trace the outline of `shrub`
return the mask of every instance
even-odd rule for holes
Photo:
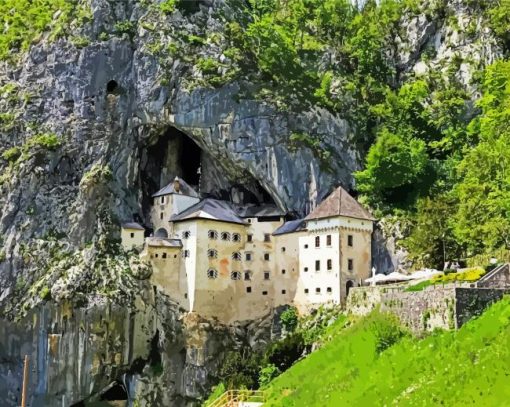
[[[226,387],[230,389],[235,388],[247,388],[252,389],[257,387],[258,383],[260,357],[249,349],[245,349],[240,351],[231,351],[226,354],[218,373],[219,378],[224,382]]]
[[[373,320],[371,324],[371,329],[376,339],[376,352],[381,353],[399,341],[405,334],[405,333],[400,326],[395,316],[385,316],[383,317],[378,317]]]
[[[43,300],[49,300],[51,297],[51,292],[49,287],[47,286],[43,286],[39,293],[39,297]]]
[[[7,161],[12,162],[16,161],[20,156],[21,155],[21,151],[19,147],[13,147],[6,150],[2,153],[2,158]]]
[[[279,369],[273,364],[269,364],[264,367],[260,370],[259,378],[258,380],[261,387],[268,385],[271,381],[281,373]]]
[[[206,58],[202,58],[197,61],[197,68],[204,73],[210,73],[208,74],[217,73],[218,69],[221,65],[217,60],[213,58],[208,57]]]
[[[174,12],[176,7],[176,1],[174,0],[165,0],[159,4],[159,8],[162,12],[166,14],[170,14]]]
[[[62,144],[58,137],[54,134],[50,134],[46,133],[48,134],[43,134],[35,136],[29,139],[25,145],[29,148],[36,147],[40,147],[49,150],[54,150]]]
[[[135,24],[131,21],[126,20],[126,21],[117,22],[114,27],[116,33],[119,34],[127,34],[131,37],[133,37],[135,33]]]
[[[290,307],[285,310],[285,312],[284,310],[280,316],[280,321],[284,328],[287,332],[293,332],[297,326],[298,322],[298,318],[297,311],[295,307]]]
[[[267,364],[273,364],[281,370],[279,371],[285,371],[297,361],[303,354],[306,348],[303,336],[300,332],[296,332],[289,335],[282,340],[274,343],[269,347],[264,356],[264,362]]]

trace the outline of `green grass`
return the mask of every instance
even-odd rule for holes
[[[273,381],[267,388],[269,401],[264,406],[369,406],[390,405],[409,406],[460,405],[510,406],[510,386],[508,386],[510,373],[510,299],[507,297],[487,310],[481,317],[466,324],[457,332],[436,332],[430,336],[420,340],[408,335],[393,337],[385,351],[381,344],[381,338],[387,338],[395,322],[390,318],[376,312],[347,328],[332,330],[333,339],[321,349],[296,364]]]

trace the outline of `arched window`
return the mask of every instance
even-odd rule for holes
[[[230,239],[230,233],[228,232],[222,232],[221,235],[221,239],[225,241],[231,240]]]
[[[207,270],[207,277],[210,279],[216,279],[218,277],[218,273],[216,269],[212,269],[212,268]]]
[[[218,254],[217,250],[213,249],[209,249],[207,253],[209,258],[217,258]]]
[[[191,234],[190,231],[184,231],[182,234],[183,239],[187,239],[189,238]]]
[[[241,273],[238,271],[235,271],[231,272],[231,279],[234,280],[240,280],[241,278]]]
[[[241,261],[241,254],[239,252],[235,252],[233,253],[232,254],[232,260],[239,261]]]
[[[218,236],[218,235],[217,231],[213,230],[209,230],[208,233],[208,238],[212,240],[217,240]]]
[[[241,240],[241,235],[238,233],[234,233],[232,236],[232,241],[236,242],[240,242]]]

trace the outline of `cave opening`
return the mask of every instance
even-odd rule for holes
[[[140,170],[139,179],[141,191],[143,219],[148,219],[150,209],[153,204],[152,195],[173,181],[176,176],[180,177],[188,184],[203,198],[208,197],[231,201],[238,204],[275,204],[270,195],[253,176],[246,171],[235,171],[233,165],[222,158],[216,158],[203,149],[189,136],[175,127],[169,127],[164,131],[154,136],[140,151]]]
[[[118,83],[114,80],[110,80],[107,84],[106,89],[108,94],[114,94],[118,89]]]
[[[113,401],[126,400],[128,399],[128,395],[126,389],[123,384],[117,381],[110,387],[100,395],[100,401]]]

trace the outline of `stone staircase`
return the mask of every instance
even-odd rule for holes
[[[263,405],[265,401],[265,392],[258,390],[228,390],[206,407],[258,407]]]
[[[481,288],[510,288],[510,264],[506,263],[492,270],[485,275],[476,283],[476,287]]]

